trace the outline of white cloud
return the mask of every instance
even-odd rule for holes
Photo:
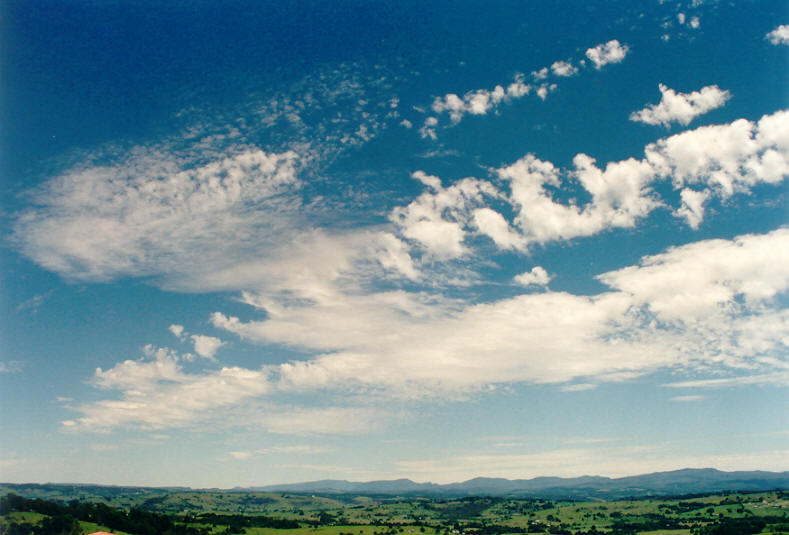
[[[635,304],[644,304],[661,320],[671,321],[712,316],[717,313],[732,314],[770,300],[789,287],[789,229],[780,229],[764,235],[746,235],[730,240],[708,240],[670,249],[664,253],[644,258],[639,266],[632,266],[600,275],[599,279],[607,285],[631,296]]]
[[[289,446],[275,446],[259,449],[252,451],[230,451],[226,453],[234,460],[249,460],[264,455],[291,454],[302,455],[307,454],[309,455],[325,453],[332,450],[330,449],[311,445],[293,445]]]
[[[530,73],[531,78],[541,85],[535,86],[525,83],[523,74],[517,74],[510,83],[497,85],[492,89],[481,89],[471,90],[460,96],[454,92],[435,98],[431,106],[432,111],[439,116],[444,113],[448,114],[452,124],[458,124],[466,114],[484,115],[497,108],[500,104],[521,98],[533,92],[542,100],[546,99],[549,93],[557,89],[557,84],[545,82],[551,74],[558,77],[568,77],[577,74],[579,69],[569,60],[560,60],[552,63],[550,67],[544,67]],[[629,47],[621,45],[615,39],[609,42],[587,50],[586,54],[595,64],[598,69],[608,63],[616,63],[623,60]],[[436,139],[437,117],[429,117],[420,131],[422,137]],[[577,64],[584,65],[584,60],[580,60]]]
[[[633,227],[637,220],[650,212],[658,204],[650,196],[649,184],[654,177],[652,168],[645,162],[632,159],[608,164],[604,170],[598,169],[593,158],[580,154],[573,159],[576,169],[573,175],[592,196],[592,200],[585,207],[557,203],[547,191],[546,186],[560,186],[560,171],[550,163],[529,155],[509,166],[497,170],[498,175],[509,182],[512,202],[517,210],[515,221],[529,242],[542,242],[591,235],[610,227]]]
[[[544,80],[548,77],[549,71],[548,67],[543,67],[543,68],[537,71],[533,71],[531,75],[536,81]]]
[[[485,207],[474,210],[472,215],[474,224],[480,233],[491,238],[500,249],[524,249],[526,245],[525,239],[518,233],[512,229],[506,219],[499,213],[489,208]]]
[[[201,374],[191,374],[184,372],[179,362],[179,357],[173,350],[145,346],[146,358],[137,361],[127,360],[107,370],[97,369],[92,379],[93,385],[101,389],[121,391],[121,398],[102,400],[73,407],[82,416],[62,422],[65,430],[101,431],[121,427],[138,427],[146,429],[159,429],[188,426],[197,421],[206,421],[215,418],[218,410],[227,410],[268,391],[270,387],[266,373],[237,367],[227,367]]]
[[[184,334],[184,327],[181,325],[175,324],[171,324],[168,329],[171,333],[180,339],[181,339]]]
[[[431,255],[443,260],[458,257],[468,252],[463,242],[466,233],[464,229],[468,224],[470,219],[469,209],[482,204],[484,194],[495,194],[493,187],[487,182],[471,178],[464,179],[449,187],[443,188],[438,178],[427,175],[419,170],[412,175],[431,189],[406,206],[395,208],[389,217],[401,230],[403,236],[416,242]],[[478,222],[491,232],[497,232],[492,228],[496,223],[482,215]]]
[[[702,127],[665,138],[647,146],[645,150],[646,158],[658,174],[671,179],[676,189],[682,188],[687,184],[705,185],[715,195],[727,197],[738,191],[747,191],[759,182],[777,183],[785,179],[789,171],[789,111],[781,111],[763,117],[756,123],[741,119],[728,124]]]
[[[724,378],[694,380],[669,383],[665,384],[666,387],[679,388],[720,388],[733,387],[747,385],[766,385],[789,386],[789,371],[782,371],[775,373],[751,375],[746,375]],[[784,345],[789,345],[785,340]]]
[[[698,395],[687,395],[685,396],[677,396],[670,398],[670,401],[677,402],[694,402],[703,400],[706,396]]]
[[[489,384],[519,382],[566,382],[583,377],[607,382],[673,366],[713,365],[758,367],[775,365],[762,356],[779,360],[786,349],[786,315],[776,311],[772,298],[789,287],[789,257],[774,251],[788,250],[789,231],[777,231],[763,236],[744,236],[732,241],[716,240],[695,243],[644,259],[640,265],[600,275],[600,279],[614,290],[591,297],[552,292],[523,295],[490,303],[432,310],[430,315],[403,314],[386,294],[365,297],[337,294],[332,302],[314,306],[291,307],[259,322],[244,323],[220,314],[214,317],[214,325],[254,341],[292,345],[326,352],[312,360],[289,362],[278,369],[281,388],[382,389],[393,395],[422,395],[481,388]]]
[[[781,111],[763,117],[756,123],[741,119],[729,124],[702,127],[661,139],[644,147],[645,157],[608,163],[601,169],[590,156],[579,154],[573,159],[574,170],[563,170],[530,154],[511,164],[493,171],[507,186],[503,189],[492,181],[468,178],[443,189],[439,177],[430,177],[419,170],[413,175],[430,189],[408,205],[395,208],[391,215],[404,237],[417,243],[434,257],[444,260],[468,255],[467,237],[474,234],[489,236],[500,249],[526,250],[530,244],[588,236],[613,228],[631,228],[659,207],[669,208],[693,228],[698,228],[703,220],[706,207],[713,198],[726,198],[736,193],[746,193],[758,183],[779,184],[789,173],[789,113]],[[671,199],[659,197],[652,186],[659,181],[668,179],[679,194],[679,206],[670,206]],[[582,204],[572,199],[562,202],[555,192],[565,190],[574,184],[580,185],[590,199]],[[492,205],[502,199],[511,204],[514,214],[510,221]]]
[[[784,44],[789,44],[789,25],[780,25],[766,35],[765,38],[769,40],[773,45]]]
[[[427,117],[424,122],[424,124],[419,131],[422,138],[430,138],[436,141],[437,137],[435,130],[435,128],[438,123],[438,119],[434,117]]]
[[[283,195],[299,186],[296,176],[297,155],[293,152],[270,154],[248,147],[230,156],[195,166],[186,166],[174,156],[143,150],[134,151],[119,165],[75,168],[47,182],[34,198],[36,206],[18,215],[14,228],[15,239],[24,253],[41,266],[67,277],[87,281],[102,281],[124,276],[157,276],[211,269],[238,260],[238,254],[253,247],[262,248],[288,232],[288,221],[293,219],[297,206],[295,198]]]
[[[313,358],[252,370],[235,367],[186,374],[175,351],[147,346],[144,360],[122,362],[108,370],[97,369],[92,381],[97,388],[121,392],[120,399],[109,399],[74,407],[81,417],[64,423],[64,428],[98,430],[129,426],[157,429],[213,422],[224,413],[236,414],[235,422],[261,427],[271,432],[295,434],[364,432],[388,420],[379,407],[340,406],[315,409],[261,405],[261,400],[287,393],[320,389],[343,397],[363,392],[367,399],[418,398],[455,395],[487,389],[490,385],[518,383],[570,383],[561,388],[573,391],[580,385],[622,380],[661,369],[744,370],[764,375],[776,369],[788,369],[789,316],[774,299],[789,288],[789,237],[789,229],[762,235],[747,235],[731,240],[709,240],[678,247],[642,260],[641,264],[599,275],[610,290],[591,297],[558,292],[531,293],[479,304],[443,299],[423,293],[401,291],[369,293],[343,284],[328,261],[328,275],[300,273],[296,266],[327,267],[312,256],[284,265],[274,288],[244,294],[245,302],[266,312],[264,320],[245,322],[218,312],[211,317],[214,326],[253,342],[280,344],[316,354]],[[544,280],[548,275],[532,269],[530,278]]]
[[[673,122],[677,122],[683,125],[689,124],[695,117],[722,106],[731,98],[731,94],[715,85],[705,87],[700,90],[689,93],[679,93],[660,83],[661,101],[655,105],[650,105],[641,110],[634,112],[630,115],[630,120],[652,125],[662,125],[667,127]]]
[[[688,24],[693,29],[698,29],[700,26],[700,21],[699,17],[695,16],[693,17],[692,17]]]
[[[212,359],[220,347],[225,343],[218,338],[204,335],[191,335],[191,339],[194,344],[194,348],[196,353],[203,358]]]
[[[263,455],[272,454],[280,454],[284,453],[289,454],[319,454],[331,451],[330,449],[323,447],[306,444],[300,444],[302,445],[276,446],[256,450],[256,453]]]
[[[461,98],[457,94],[451,93],[435,99],[431,107],[436,114],[448,113],[453,124],[459,122],[465,114],[478,115],[484,115],[503,102],[523,97],[529,93],[531,86],[524,84],[521,76],[517,76],[506,88],[500,85],[495,86],[492,90],[480,89],[468,92]]]
[[[556,61],[551,66],[551,70],[555,76],[566,77],[572,76],[578,72],[578,68],[571,63],[567,61]]]
[[[611,40],[606,43],[600,44],[595,47],[587,49],[586,53],[586,57],[593,62],[595,68],[599,70],[605,65],[612,63],[619,63],[624,59],[629,50],[629,46],[620,44],[618,40]]]
[[[710,196],[710,191],[696,191],[689,188],[686,188],[681,191],[681,201],[682,205],[676,212],[678,216],[686,219],[690,228],[697,229],[703,219],[705,204]]]
[[[590,390],[597,388],[600,385],[593,383],[576,383],[578,384],[573,384],[562,386],[559,390],[566,392],[574,392]]]
[[[546,100],[548,94],[553,91],[557,89],[557,84],[542,84],[536,91],[537,96],[542,100]]]
[[[429,189],[406,206],[397,207],[389,214],[397,232],[359,230],[330,233],[305,227],[305,208],[299,198],[295,153],[272,155],[253,149],[242,150],[233,156],[190,167],[175,158],[141,150],[114,167],[76,168],[46,183],[35,198],[39,204],[19,214],[14,228],[16,244],[32,259],[66,277],[88,280],[106,280],[123,276],[146,276],[169,288],[191,290],[278,288],[301,272],[301,283],[315,289],[324,280],[372,280],[376,277],[402,277],[419,281],[426,262],[470,257],[469,236],[486,235],[501,249],[526,250],[529,244],[592,235],[610,228],[632,227],[653,210],[668,203],[651,189],[655,180],[670,179],[682,200],[673,210],[695,228],[703,221],[705,206],[713,199],[749,191],[756,183],[780,183],[789,172],[789,111],[765,116],[757,123],[741,120],[725,125],[703,127],[659,140],[645,148],[646,159],[611,162],[599,169],[591,157],[579,153],[573,160],[575,169],[564,171],[531,155],[493,172],[505,182],[503,191],[498,181],[467,178],[445,187],[438,178],[417,172],[413,175]],[[570,199],[562,202],[554,192],[575,182],[587,191],[590,199],[582,204]],[[319,257],[325,263],[288,273],[294,264]],[[514,215],[507,215],[495,206],[502,202],[512,205]],[[421,266],[410,256],[413,251],[425,253]]]
[[[514,279],[515,282],[524,286],[536,285],[543,286],[547,286],[551,279],[552,278],[542,266],[536,266],[529,271],[516,276]]]

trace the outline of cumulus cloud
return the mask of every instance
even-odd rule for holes
[[[420,196],[405,207],[398,207],[392,211],[390,218],[398,226],[405,237],[416,242],[430,254],[440,259],[456,258],[465,254],[467,250],[463,243],[466,232],[463,228],[469,224],[469,208],[482,205],[484,195],[496,194],[494,188],[487,182],[471,178],[465,179],[444,189],[438,178],[418,171],[413,174],[414,178],[429,186],[430,190]],[[484,219],[484,215],[479,218],[484,227],[487,222],[488,228],[496,224]]]
[[[594,65],[596,69],[600,70],[605,65],[612,63],[619,63],[624,59],[629,50],[628,45],[623,45],[617,40],[613,40],[600,44],[592,48],[587,49],[586,56]]]
[[[727,313],[770,300],[789,286],[789,273],[784,272],[784,266],[789,265],[789,229],[781,229],[765,235],[749,235],[729,240],[709,240],[670,249],[664,253],[646,258],[638,265],[600,275],[599,279],[611,287],[626,293],[638,303],[643,303],[660,319],[670,321],[720,312],[720,306],[725,303],[730,309]],[[734,297],[744,300],[741,305]]]
[[[536,266],[529,271],[516,276],[514,279],[515,282],[524,286],[536,285],[545,286],[551,281],[551,277],[543,267],[539,266]]]
[[[168,330],[174,335],[180,339],[184,336],[184,327],[181,325],[175,324],[173,324],[169,326]]]
[[[789,44],[789,25],[780,25],[766,35],[765,38],[769,40],[773,45],[785,44]]]
[[[419,171],[413,174],[428,190],[406,206],[395,208],[390,215],[404,237],[435,258],[445,260],[469,255],[468,238],[474,235],[488,236],[500,249],[525,251],[532,244],[594,235],[612,228],[632,228],[656,209],[668,208],[695,229],[703,223],[706,207],[714,198],[725,199],[736,193],[746,193],[759,183],[778,184],[789,174],[789,112],[780,111],[754,122],[740,119],[729,124],[702,127],[661,139],[646,146],[642,159],[631,158],[599,165],[589,155],[577,154],[573,160],[574,169],[562,169],[529,153],[510,165],[493,170],[499,181],[467,178],[444,188],[440,179]],[[679,194],[679,202],[656,194],[654,184],[667,180]],[[587,198],[583,203],[573,199],[563,200],[556,194],[577,185],[582,188]],[[494,204],[504,200],[512,210],[494,209]]]
[[[487,236],[492,239],[497,246],[501,249],[523,249],[526,245],[526,241],[523,236],[511,228],[507,220],[499,213],[489,208],[485,207],[474,210],[472,215],[474,225],[479,233]]]
[[[683,125],[689,124],[695,117],[722,106],[731,98],[730,92],[722,90],[715,85],[705,87],[700,90],[689,93],[679,93],[660,83],[661,100],[658,104],[650,105],[641,110],[633,112],[630,116],[630,120],[652,125],[662,125],[667,127],[673,122],[677,122]]]
[[[688,188],[684,188],[681,192],[680,196],[681,200],[681,207],[676,212],[677,215],[685,219],[691,228],[697,229],[703,219],[705,205],[710,196],[710,191],[698,191]]]
[[[536,85],[525,83],[523,73],[518,73],[509,83],[497,85],[491,89],[478,89],[468,91],[461,96],[456,93],[448,93],[434,99],[430,109],[438,116],[447,113],[453,126],[461,121],[465,115],[485,115],[500,105],[533,93],[542,100],[546,99],[549,93],[557,89],[557,84],[546,82],[551,74],[558,77],[568,77],[577,74],[580,69],[570,60],[560,60],[552,63],[550,67],[544,67],[529,73]],[[587,50],[586,54],[594,63],[597,69],[608,63],[616,63],[623,60],[629,48],[613,39],[609,42]],[[438,123],[437,117],[428,117],[420,131],[423,138],[437,139],[436,127]],[[577,64],[584,65],[584,60],[580,60]]]
[[[297,192],[301,183],[296,174],[298,158],[295,153],[270,154],[251,148],[192,167],[166,156],[144,151],[113,167],[77,167],[44,184],[34,198],[37,204],[17,215],[13,236],[20,249],[37,263],[64,276],[84,280],[107,280],[124,276],[147,276],[170,288],[193,290],[257,288],[264,284],[276,289],[281,281],[295,275],[286,270],[301,259],[320,257],[325,263],[312,269],[331,278],[349,281],[375,277],[420,279],[420,267],[411,254],[424,255],[423,261],[445,261],[469,256],[471,236],[487,236],[501,249],[526,251],[530,244],[593,235],[607,229],[633,227],[656,208],[669,205],[669,200],[658,197],[652,186],[657,180],[668,180],[680,194],[680,205],[670,209],[696,229],[703,221],[705,209],[712,200],[746,192],[759,183],[778,184],[789,174],[789,112],[781,111],[755,121],[739,120],[729,124],[702,127],[659,140],[645,147],[645,157],[598,165],[593,158],[579,153],[573,160],[574,168],[564,170],[531,154],[492,172],[497,180],[467,178],[444,187],[440,179],[418,171],[414,175],[428,190],[412,201],[389,212],[395,229],[331,232],[306,227],[302,221],[305,209]],[[584,203],[555,194],[575,184],[586,190]]]
[[[572,76],[578,72],[578,68],[571,63],[567,61],[556,61],[551,66],[551,70],[555,76],[566,77]]]
[[[669,178],[677,189],[689,184],[705,186],[711,194],[727,197],[737,192],[745,192],[758,183],[779,183],[789,174],[789,111],[780,111],[763,117],[756,123],[742,119],[723,125],[705,126],[660,140],[647,146],[645,150],[646,159],[659,175]]]
[[[194,345],[194,349],[197,354],[203,358],[212,359],[220,347],[225,343],[218,338],[204,335],[191,335],[191,339]]]
[[[495,86],[493,90],[480,89],[468,92],[461,97],[454,93],[450,93],[435,99],[431,107],[435,114],[448,113],[453,124],[459,122],[465,114],[483,115],[503,102],[523,97],[531,91],[532,87],[523,83],[522,77],[518,76],[506,88],[500,85]]]
[[[511,200],[517,211],[515,221],[528,242],[544,242],[594,234],[606,228],[633,226],[637,220],[650,212],[658,204],[651,198],[649,184],[654,177],[652,168],[645,162],[632,159],[610,163],[602,170],[596,166],[595,160],[584,154],[579,154],[574,158],[575,170],[572,174],[591,195],[592,200],[584,207],[559,203],[552,198],[546,186],[560,187],[561,183],[560,172],[553,164],[529,155],[506,167],[497,170],[498,175],[510,184]]]

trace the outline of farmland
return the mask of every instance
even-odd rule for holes
[[[192,533],[196,534],[243,533],[250,535],[488,535],[551,533],[555,534],[670,535],[773,533],[789,533],[789,491],[734,493],[609,501],[582,501],[478,496],[446,499],[431,498],[343,494],[321,495],[289,493],[214,491],[198,491],[178,489],[142,489],[107,487],[74,487],[51,485],[21,486],[0,486],[2,494],[16,497],[16,506],[10,507],[8,497],[3,502],[3,533],[36,533],[35,527],[58,515],[69,515],[85,534],[100,529],[133,535],[153,533]],[[146,523],[159,525],[158,531],[146,531]],[[123,531],[120,527],[134,525],[137,531]],[[29,531],[15,531],[20,524],[28,526]],[[66,533],[79,533],[72,525]]]

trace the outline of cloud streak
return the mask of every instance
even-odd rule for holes
[[[544,101],[549,93],[557,89],[557,84],[546,82],[550,74],[560,78],[566,78],[578,74],[579,68],[570,60],[560,60],[552,63],[550,67],[545,67],[530,74],[535,84],[526,83],[524,73],[517,73],[509,83],[497,85],[492,89],[481,89],[471,90],[460,96],[454,92],[435,98],[430,108],[436,116],[427,117],[420,131],[423,138],[437,139],[436,128],[438,124],[438,117],[445,113],[448,114],[452,125],[459,123],[465,115],[484,115],[498,108],[500,104],[523,98],[532,93]],[[613,40],[587,50],[586,55],[594,64],[599,71],[605,64],[622,62],[628,50],[627,45],[620,45],[618,41]],[[586,61],[580,60],[577,65],[584,65]]]

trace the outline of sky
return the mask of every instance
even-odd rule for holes
[[[230,488],[333,478],[359,481],[400,478],[445,483],[477,477],[620,476],[689,467],[728,470],[789,470],[789,6],[783,1],[542,2],[394,1],[12,1],[0,10],[0,166],[2,283],[0,298],[0,481]]]

